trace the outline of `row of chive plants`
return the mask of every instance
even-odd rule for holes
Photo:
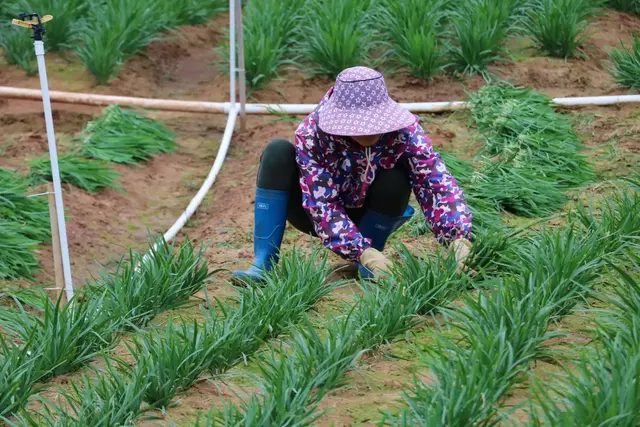
[[[511,410],[500,410],[511,387],[520,382],[529,370],[530,363],[542,357],[549,357],[544,342],[559,335],[548,328],[592,294],[595,285],[601,280],[606,260],[616,261],[638,250],[637,242],[629,241],[630,233],[638,234],[640,199],[639,195],[622,192],[616,201],[607,201],[602,218],[578,215],[566,229],[539,232],[517,243],[518,250],[512,252],[511,263],[502,262],[502,267],[509,267],[487,290],[479,290],[478,295],[462,297],[462,304],[442,311],[448,320],[446,328],[455,330],[460,337],[454,341],[446,337],[452,334],[448,331],[437,338],[434,346],[428,349],[424,364],[431,374],[433,380],[429,385],[417,378],[414,385],[403,396],[408,406],[398,414],[386,414],[383,422],[388,425],[446,425],[450,426],[483,425],[506,419]],[[549,410],[554,404],[546,389],[540,396]],[[610,422],[625,413],[614,411],[608,414]],[[633,388],[625,391],[632,394]]]
[[[609,425],[632,426],[640,424],[640,394],[638,388],[638,378],[640,378],[640,281],[621,268],[615,267],[620,278],[608,293],[602,293],[596,297],[613,308],[603,314],[602,311],[595,313],[598,318],[595,348],[581,356],[574,364],[573,368],[560,377],[555,384],[537,384],[535,388],[535,398],[537,406],[531,414],[531,425]],[[635,261],[631,262],[636,276],[640,273],[640,248],[636,248]],[[550,399],[549,389],[557,395],[556,399]]]
[[[260,382],[260,391],[242,404],[226,406],[223,410],[214,408],[204,421],[206,425],[311,425],[321,414],[316,410],[322,398],[332,390],[345,385],[345,374],[355,363],[360,354],[392,339],[413,326],[416,314],[424,314],[444,305],[466,288],[469,283],[452,275],[452,265],[443,268],[442,261],[417,261],[405,249],[393,275],[395,280],[384,283],[382,288],[365,288],[364,296],[360,297],[348,314],[339,319],[330,319],[322,328],[327,334],[317,334],[310,325],[298,329],[291,340],[292,344],[266,354],[259,365],[264,380]],[[502,226],[496,209],[487,208],[486,204],[475,210],[474,214],[480,214],[481,221],[470,264],[486,277],[488,272],[518,272],[529,280],[543,283],[536,295],[529,295],[520,288],[514,288],[514,294],[501,295],[497,302],[508,305],[517,302],[522,307],[535,303],[539,305],[552,304],[546,295],[557,283],[547,279],[542,273],[552,274],[547,267],[557,261],[556,257],[563,256],[576,271],[586,267],[592,262],[597,265],[597,258],[575,259],[565,249],[570,246],[589,248],[592,241],[598,240],[598,236],[591,234],[587,243],[580,241],[572,228],[559,232],[537,233],[526,238],[514,237],[517,231],[508,233]],[[578,154],[575,134],[571,132],[557,143],[572,142],[565,149],[570,160],[589,170],[582,157]],[[463,173],[453,175],[469,176],[473,173],[472,166],[447,155],[447,164]],[[509,288],[501,281],[491,278],[481,285],[494,288],[499,281],[502,289]],[[547,317],[536,319],[539,325],[547,326],[552,319],[553,313],[547,313]],[[567,298],[564,311],[583,294],[578,293]],[[529,257],[518,257],[518,244],[528,251]],[[570,172],[579,176],[581,171],[569,168],[562,174],[570,177]],[[574,284],[571,280],[559,281],[567,290]],[[552,116],[555,125],[564,120],[558,115]],[[559,203],[542,214],[558,209],[564,204]],[[505,87],[486,88],[504,93]],[[534,96],[525,91],[519,91],[521,95]],[[542,146],[539,156],[545,156],[545,150]],[[555,166],[562,171],[565,165],[560,164]],[[541,103],[550,109],[543,99],[538,99]],[[525,271],[531,271],[531,277],[526,277]],[[526,212],[529,216],[535,216],[536,212]],[[522,279],[518,277],[511,280],[515,283]],[[462,301],[474,301],[469,296]],[[574,184],[584,181],[582,176]],[[564,184],[558,191],[566,191]],[[499,353],[505,346],[496,349]],[[532,127],[532,133],[539,129]]]
[[[326,258],[314,253],[307,259],[295,251],[282,259],[278,268],[269,274],[263,288],[239,288],[235,302],[217,301],[216,307],[203,310],[204,324],[170,318],[165,326],[152,329],[134,337],[127,346],[135,363],[128,364],[113,356],[106,357],[106,367],[94,376],[85,376],[78,382],[72,382],[69,390],[61,389],[62,403],[54,403],[40,397],[42,408],[39,413],[23,412],[12,421],[12,425],[27,426],[57,425],[82,426],[105,426],[130,424],[150,410],[167,408],[176,397],[194,384],[203,374],[220,375],[251,356],[265,340],[278,336],[290,325],[302,318],[305,312],[338,285],[327,281]]]
[[[262,0],[249,2],[244,11],[246,66],[247,82],[254,90],[264,85],[286,64],[297,64],[313,74],[334,77],[346,67],[367,64],[394,70],[401,69],[418,78],[427,80],[443,72],[487,75],[489,65],[507,60],[506,41],[511,37],[529,37],[538,50],[554,57],[566,58],[586,55],[583,47],[590,33],[588,20],[600,13],[601,2],[594,0],[465,0],[458,2],[447,0],[323,0],[319,1],[291,0]],[[618,77],[633,71],[638,72],[637,52],[622,45],[619,51],[623,62],[613,52],[611,72],[622,86],[636,87],[636,80]]]
[[[583,46],[589,34],[588,21],[599,13],[601,3],[596,0],[510,0],[502,2],[487,0],[465,0],[459,3],[448,0],[365,0],[323,0],[319,2],[304,0],[253,0],[244,7],[246,66],[247,83],[253,88],[260,88],[276,75],[282,65],[299,63],[315,74],[334,76],[344,68],[365,63],[408,70],[415,78],[428,79],[444,71],[465,74],[486,73],[489,65],[506,59],[505,42],[510,37],[530,37],[540,51],[556,57],[584,56]],[[202,23],[226,8],[226,0],[139,1],[134,4],[125,0],[105,0],[93,3],[86,0],[12,0],[0,12],[5,20],[23,10],[47,10],[59,18],[48,25],[47,47],[51,50],[73,50],[102,85],[118,74],[125,61],[170,29],[180,25]],[[3,23],[0,27],[0,44],[7,62],[21,66],[30,73],[36,72],[29,33]],[[621,45],[618,55],[613,51],[611,73],[622,86],[637,87],[636,79],[620,78],[631,71],[638,72],[637,50]],[[624,9],[631,0],[619,0],[609,6]],[[223,46],[223,62],[228,56],[228,46]]]
[[[156,316],[162,312],[180,307],[187,303],[189,297],[201,289],[210,275],[201,247],[198,251],[188,239],[181,246],[160,241],[152,246],[146,257],[131,250],[128,259],[122,260],[113,274],[104,274],[66,304],[62,304],[60,299],[54,304],[44,292],[36,308],[28,309],[16,300],[17,308],[4,307],[0,314],[0,418],[6,421],[8,417],[21,411],[31,396],[44,388],[41,382],[56,376],[70,373],[87,364],[103,351],[115,345],[121,332],[145,326]]]
[[[20,12],[37,12],[42,15],[49,14],[54,15],[54,20],[46,24],[45,45],[49,51],[74,51],[100,84],[106,83],[116,76],[126,59],[134,55],[146,47],[150,42],[160,39],[162,35],[173,28],[183,25],[201,24],[227,8],[228,2],[224,0],[124,0],[6,0],[0,10],[0,15],[5,22],[0,23],[0,44],[7,62],[18,65],[30,73],[37,72],[31,36],[27,30],[12,27],[9,23],[10,18],[16,18]]]
[[[260,384],[261,391],[239,406],[229,405],[224,410],[214,409],[205,422],[238,425],[281,425],[290,422],[308,424],[317,418],[318,414],[315,410],[323,397],[334,388],[343,384],[345,373],[353,366],[359,354],[391,340],[415,325],[415,315],[427,313],[458,295],[459,291],[468,286],[468,280],[455,276],[455,263],[445,260],[420,261],[404,250],[394,273],[395,280],[389,282],[383,289],[365,287],[363,296],[358,298],[348,316],[331,320],[323,327],[327,335],[316,333],[308,322],[295,330],[292,347],[280,347],[259,358],[259,366],[264,379]],[[513,243],[504,228],[498,212],[506,209],[496,202],[488,202],[478,195],[472,204],[480,225],[470,264],[485,275],[493,268],[494,273],[502,263],[496,260],[496,256],[506,257],[506,252],[513,249]],[[522,90],[496,86],[485,91],[500,91],[502,98],[494,101],[506,102],[513,92],[537,99],[547,118],[557,125],[560,132],[565,131],[564,139],[556,142],[570,142],[565,149],[568,159],[585,170],[571,169],[563,164],[547,166],[547,174],[551,174],[554,166],[561,170],[576,185],[591,177],[588,166],[578,152],[580,144],[575,135],[562,125],[566,121],[552,110],[546,99]],[[539,210],[514,210],[519,214],[531,217],[546,214],[562,207],[566,198],[562,197],[558,205],[547,205]],[[452,157],[446,161],[462,171],[461,176],[472,176],[472,166]],[[518,201],[526,198],[512,190],[512,205],[538,206],[540,202],[533,196],[525,194],[534,200],[528,204]],[[540,148],[540,157],[551,148],[546,144]],[[564,183],[556,190],[561,193],[569,187]],[[529,125],[532,135],[541,130]],[[531,189],[539,184],[527,183]],[[509,136],[503,135],[503,142]]]
[[[60,180],[94,194],[104,188],[120,188],[117,182],[120,175],[111,168],[109,163],[134,164],[150,160],[154,155],[174,152],[176,145],[176,135],[161,124],[135,111],[125,110],[118,106],[111,106],[103,110],[101,116],[86,125],[76,145],[59,157]],[[35,192],[41,182],[52,181],[51,161],[46,156],[32,159],[28,165],[29,171],[26,177],[16,172],[0,168],[0,270],[0,280],[24,279],[32,280],[39,267],[35,252],[39,244],[48,243],[50,238],[49,217],[46,198],[40,197],[29,198],[27,192]]]
[[[563,230],[536,232],[511,244],[526,249],[514,252],[508,263],[501,262],[502,278],[485,281],[475,297],[462,293],[471,283],[467,277],[457,275],[455,260],[441,257],[419,260],[404,248],[391,276],[378,285],[364,284],[363,293],[337,315],[318,326],[307,320],[293,330],[287,343],[273,346],[258,358],[259,372],[258,391],[239,404],[225,404],[223,408],[212,408],[209,414],[198,419],[194,426],[232,425],[253,426],[289,425],[294,426],[313,426],[323,414],[319,407],[321,400],[332,391],[348,386],[347,373],[354,368],[361,355],[403,334],[419,322],[418,316],[437,312],[454,324],[460,339],[454,342],[437,335],[436,344],[425,361],[438,385],[429,387],[416,378],[416,388],[405,395],[409,407],[398,415],[386,414],[383,423],[393,425],[473,425],[494,420],[500,415],[496,408],[505,394],[525,371],[528,363],[544,354],[543,343],[555,335],[546,331],[550,325],[566,314],[587,295],[603,263],[603,257],[629,254],[630,245],[622,245],[630,231],[637,233],[640,199],[622,192],[617,202],[606,205],[605,214],[599,219],[583,210],[577,219],[584,227],[573,224]],[[460,299],[456,305],[450,305],[454,299]]]

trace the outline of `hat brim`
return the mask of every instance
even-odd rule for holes
[[[384,134],[400,130],[412,125],[416,122],[416,117],[409,111],[396,102],[390,99],[387,102],[367,108],[360,107],[351,109],[338,108],[329,100],[319,111],[318,126],[324,133],[341,136],[364,136]]]

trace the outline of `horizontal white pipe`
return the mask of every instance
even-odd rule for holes
[[[572,106],[597,105],[609,105],[621,103],[627,103],[640,102],[640,95],[613,95],[611,96],[579,97],[567,98],[554,98],[553,103],[557,105]]]
[[[173,111],[203,113],[230,113],[232,108],[229,102],[209,102],[169,100],[141,98],[61,92],[50,92],[52,102],[102,106],[114,104],[138,107],[153,110]],[[567,106],[606,105],[621,103],[640,102],[640,95],[613,95],[611,96],[581,97],[575,98],[553,98],[553,104]],[[267,115],[276,112],[281,114],[298,115],[310,114],[315,108],[317,104],[246,104],[246,114]],[[424,113],[452,111],[471,108],[468,102],[453,101],[451,102],[437,102],[401,103],[404,107],[415,113]],[[23,99],[41,101],[42,97],[40,90],[5,87],[0,86],[0,98]]]
[[[213,165],[206,179],[198,192],[193,198],[183,213],[164,235],[164,239],[168,241],[172,240],[183,227],[199,206],[211,188],[215,181],[217,176],[221,169],[225,159],[231,140],[234,131],[236,119],[239,113],[239,105],[230,112],[222,139]]]
[[[153,110],[177,111],[184,112],[209,113],[223,113],[227,114],[230,110],[230,104],[221,102],[183,101],[156,99],[79,93],[51,91],[50,96],[51,102],[99,106],[116,105],[130,106]],[[0,98],[21,99],[38,101],[42,101],[42,95],[40,90],[5,87],[0,86]]]

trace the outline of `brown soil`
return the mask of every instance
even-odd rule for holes
[[[181,213],[197,190],[213,162],[226,120],[223,116],[174,114],[158,114],[178,135],[180,147],[175,154],[159,156],[146,164],[136,167],[116,166],[123,192],[108,190],[94,196],[66,185],[63,198],[69,216],[68,227],[75,282],[86,280],[124,255],[128,247],[145,248],[148,228],[152,233],[164,232]],[[172,33],[167,40],[155,42],[141,55],[128,62],[120,75],[107,86],[95,86],[91,78],[74,57],[56,54],[47,55],[51,89],[93,93],[163,98],[227,101],[229,87],[227,78],[220,70],[221,57],[213,48],[222,42],[227,17],[223,16],[202,27],[186,27]],[[249,266],[252,258],[251,241],[255,179],[261,148],[272,138],[291,138],[297,123],[266,117],[248,117],[246,132],[234,135],[226,162],[209,196],[185,229],[189,236],[210,245],[207,255],[212,268],[236,269]],[[596,20],[598,30],[590,39],[590,59],[549,59],[527,50],[527,58],[503,63],[493,71],[517,84],[532,86],[551,96],[575,96],[623,93],[612,81],[606,70],[606,50],[622,39],[628,42],[633,31],[640,29],[640,18],[611,11]],[[380,419],[378,409],[392,408],[403,387],[413,378],[407,366],[415,363],[374,359],[364,361],[360,371],[352,374],[352,385],[326,399],[322,406],[329,411],[321,421],[321,425],[370,425]],[[576,126],[593,154],[602,177],[607,178],[638,170],[640,131],[637,126],[640,110],[634,105],[618,107],[596,107],[578,110]],[[0,101],[0,167],[20,168],[29,158],[47,153],[41,102]],[[467,90],[475,90],[484,83],[479,76],[463,80],[441,77],[427,83],[400,75],[386,77],[393,98],[408,102],[462,100]],[[292,69],[250,98],[257,102],[317,103],[332,83],[324,78],[310,78]],[[424,117],[436,147],[468,154],[476,142],[470,137],[464,113]],[[220,395],[228,400],[238,388],[230,381],[226,384],[202,382],[187,393],[178,407],[168,410],[173,420],[192,422],[196,411],[206,411],[212,403],[220,407]],[[73,138],[100,110],[85,107],[56,104],[54,108],[56,130],[61,150],[71,146]],[[26,77],[21,70],[3,64],[0,68],[0,85],[39,89],[38,77]],[[52,281],[51,249],[45,245],[38,254],[44,270],[36,282]],[[224,273],[216,276],[209,289],[210,294],[225,296],[231,292]],[[287,230],[286,244],[305,245],[308,239],[292,230]],[[413,245],[424,248],[425,240],[414,239]]]

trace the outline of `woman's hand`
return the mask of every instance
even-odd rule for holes
[[[476,272],[472,270],[466,265],[466,261],[470,254],[471,246],[472,246],[471,242],[466,239],[458,239],[453,241],[450,245],[449,249],[454,252],[455,256],[458,266],[458,273],[463,272],[468,272],[471,276],[475,276]]]
[[[360,261],[361,264],[374,274],[374,277],[378,278],[380,274],[389,273],[389,271],[391,264],[390,260],[384,256],[381,252],[373,248],[368,248],[361,254]]]

